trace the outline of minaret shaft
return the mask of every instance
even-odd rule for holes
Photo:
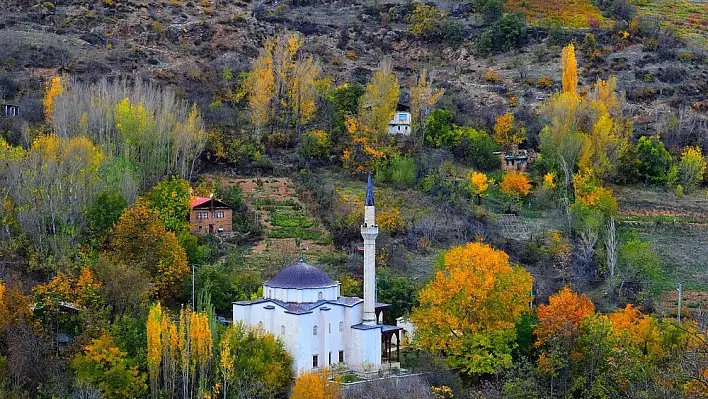
[[[361,227],[361,233],[364,240],[364,298],[363,323],[369,325],[375,325],[377,321],[375,309],[376,295],[376,280],[375,267],[376,247],[375,243],[378,232],[378,227],[375,220],[375,209],[373,197],[373,185],[371,179],[371,175],[369,175],[367,187],[367,191],[364,216],[364,223]]]

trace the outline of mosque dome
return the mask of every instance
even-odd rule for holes
[[[264,286],[273,288],[294,289],[327,288],[328,287],[337,286],[337,282],[333,280],[323,271],[316,267],[301,260],[289,266],[280,271],[274,278],[264,283]]]

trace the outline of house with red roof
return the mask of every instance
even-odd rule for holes
[[[212,234],[232,231],[232,210],[229,206],[222,202],[213,198],[207,197],[192,197],[190,203],[190,211],[188,215],[188,220],[191,232],[195,234]]]

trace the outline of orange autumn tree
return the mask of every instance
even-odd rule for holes
[[[535,332],[538,340],[536,344],[539,347],[554,337],[559,336],[564,336],[568,337],[576,334],[584,318],[594,313],[595,309],[593,304],[585,295],[575,293],[570,288],[566,287],[551,297],[550,296],[548,305],[540,305],[537,310],[538,318],[538,326]]]
[[[528,179],[524,173],[519,171],[509,171],[503,178],[500,184],[500,190],[509,198],[509,205],[510,209],[515,204],[517,207],[522,198],[526,197],[530,192],[531,185]]]
[[[163,298],[171,295],[179,281],[189,272],[185,250],[181,248],[174,233],[166,231],[157,211],[150,209],[144,200],[139,199],[133,206],[125,211],[111,234],[111,257],[118,262],[140,268],[147,271],[153,279],[159,297]]]
[[[538,360],[539,370],[544,374],[551,375],[551,386],[553,390],[553,379],[557,377],[566,381],[572,378],[571,371],[573,356],[578,357],[582,355],[576,350],[579,332],[584,321],[595,314],[594,305],[586,296],[573,292],[570,288],[566,287],[559,292],[549,298],[549,304],[537,307],[538,325],[534,332],[537,338],[535,345],[541,350]]]
[[[302,374],[296,379],[290,399],[339,399],[343,396],[338,382],[330,380],[325,368],[320,371]]]
[[[516,335],[514,325],[520,314],[527,309],[533,280],[530,274],[518,266],[509,264],[509,257],[505,252],[493,249],[489,245],[480,243],[468,243],[463,246],[454,247],[444,254],[441,267],[437,271],[433,280],[419,292],[420,305],[414,309],[411,318],[416,327],[416,342],[422,349],[444,354],[451,367],[458,367],[468,374],[492,373],[512,365],[511,350]]]
[[[347,117],[345,120],[345,126],[350,137],[350,145],[343,152],[342,159],[345,167],[350,170],[358,173],[375,171],[376,165],[387,158],[391,158],[396,151],[386,144],[386,138],[385,134],[379,133],[368,127],[359,119],[355,117]]]

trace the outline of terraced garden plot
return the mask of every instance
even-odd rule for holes
[[[612,187],[620,207],[619,221],[622,229],[635,231],[641,239],[648,241],[660,260],[662,271],[662,281],[657,282],[662,290],[669,291],[675,289],[678,282],[682,282],[687,290],[708,290],[708,199],[705,192],[700,192],[679,198],[670,193],[660,189],[646,188],[638,186],[628,187]]]
[[[661,27],[675,29],[679,32],[690,42],[704,47],[708,46],[708,3],[704,1],[700,0],[689,1],[685,0],[632,0],[636,6],[640,15],[646,15],[655,17],[661,21]]]
[[[224,184],[238,184],[243,191],[245,200],[248,207],[255,212],[265,231],[265,237],[247,252],[248,264],[255,268],[266,269],[282,266],[303,256],[312,261],[335,252],[329,232],[313,217],[298,198],[293,182],[288,178],[247,178],[243,179],[224,179]]]

